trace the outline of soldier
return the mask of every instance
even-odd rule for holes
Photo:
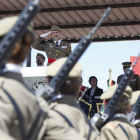
[[[108,122],[105,126],[102,127],[101,132],[101,139],[106,140],[134,140],[138,139],[138,134],[136,128],[126,119],[126,115],[129,111],[130,113],[130,99],[132,94],[132,90],[128,85],[124,92],[118,107],[116,110],[116,112],[112,120],[113,121]],[[105,92],[101,95],[101,99],[104,100],[105,100],[105,107],[106,107],[109,101],[113,95],[116,90],[118,86],[119,85],[113,85]]]
[[[53,41],[51,42],[46,41],[43,37],[47,36],[45,35],[47,34],[44,34],[40,36],[39,35],[37,39],[35,39],[35,41],[32,46],[33,48],[38,50],[45,51],[48,58],[48,63],[47,65],[51,64],[53,62],[57,59],[64,57],[67,57],[71,52],[71,47],[70,43],[66,42],[62,40],[61,41],[60,35],[61,37],[61,28],[57,26],[53,25],[55,26],[52,26],[51,31],[51,36],[53,39]]]
[[[99,133],[97,129],[96,129],[94,125],[91,126],[91,125],[85,114],[82,111],[79,105],[78,103],[77,105],[77,99],[78,95],[81,85],[81,77],[82,67],[77,63],[74,67],[70,72],[68,77],[64,84],[58,93],[52,100],[53,100],[53,104],[49,107],[53,110],[51,111],[50,112],[51,116],[60,120],[62,120],[66,122],[78,132],[81,133],[79,134],[89,140],[89,139],[93,140],[92,139],[96,140],[99,139]],[[51,79],[51,78],[55,76],[60,69],[63,64],[65,63],[66,59],[67,58],[60,58],[55,62],[51,64],[48,68],[46,73],[48,77],[47,76],[48,81],[47,79],[48,83]]]
[[[39,67],[43,67],[44,65],[45,60],[45,56],[43,54],[39,53],[37,53],[36,60],[37,66]]]
[[[134,91],[140,90],[140,80],[138,75],[136,74],[134,74],[133,77],[130,82],[129,85],[132,89]],[[126,69],[131,67],[131,64],[133,63],[129,62],[124,62],[123,64],[122,62],[124,73]],[[119,75],[121,76],[118,76],[117,81],[117,83],[118,85],[123,75]]]
[[[4,69],[2,70],[2,74],[0,78],[0,133],[2,129],[2,132],[6,133],[9,137],[11,136],[16,139],[22,140],[31,139],[45,140],[49,139],[53,140],[60,139],[64,140],[71,139],[77,140],[78,139],[84,139],[73,129],[67,126],[67,124],[58,120],[58,121],[54,119],[49,117],[48,108],[47,103],[41,98],[39,98],[40,107],[37,100],[37,99],[33,93],[31,91],[25,84],[22,78],[21,71],[21,65],[29,51],[30,51],[31,44],[33,40],[33,33],[32,26],[29,26],[27,30],[24,34],[15,45],[15,46],[10,57],[7,62]],[[6,17],[8,18],[1,19],[0,22],[0,38],[2,39],[9,31],[13,26],[17,20],[19,18],[15,17]]]
[[[137,100],[140,95],[140,90],[138,91],[133,92],[131,101],[131,105],[134,105],[135,104]],[[138,111],[135,117],[134,125],[138,128],[140,129],[140,111]]]

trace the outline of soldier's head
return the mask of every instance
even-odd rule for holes
[[[130,112],[130,101],[132,93],[132,90],[130,86],[127,86],[124,92],[120,102],[119,103],[118,107],[116,111],[116,113],[121,113],[125,114],[129,112]],[[102,94],[100,98],[101,100],[105,100],[105,109],[109,101],[113,96],[118,86],[119,85],[114,85],[110,87],[107,91]]]
[[[89,79],[89,82],[91,86],[96,86],[98,81],[96,77],[95,76],[91,76]]]
[[[59,93],[57,94],[70,95],[77,96],[79,92],[81,85],[81,78],[82,68],[77,62],[70,72],[67,79],[61,88]],[[47,71],[46,73],[48,77],[47,76],[47,81],[49,84],[49,80],[50,81],[52,77],[54,77],[63,65],[66,62],[67,58],[61,58],[59,59],[51,64],[52,65],[48,66]]]
[[[31,23],[28,27],[24,34],[15,45],[15,46],[8,61],[8,62],[18,64],[22,64],[22,63],[24,60],[29,51],[30,51],[31,45],[33,41],[33,23]],[[12,17],[7,17],[0,20],[0,42],[6,34],[10,31],[18,19],[18,17],[14,16]]]
[[[44,66],[45,58],[45,56],[43,54],[39,53],[37,53],[36,60],[37,66]]]
[[[133,106],[137,101],[138,97],[139,99],[140,94],[140,90],[139,90],[137,91],[136,91],[132,93],[132,97],[130,102],[132,107],[133,107]],[[137,115],[136,113],[135,119],[140,119],[140,108],[139,106],[138,110]]]
[[[60,40],[61,32],[61,28],[55,25],[51,27],[51,31],[52,31],[51,33],[51,37],[56,41]]]
[[[126,69],[131,67],[131,64],[133,63],[129,62],[123,62],[123,64],[122,62],[124,73]]]

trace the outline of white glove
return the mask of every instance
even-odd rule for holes
[[[41,35],[39,36],[41,37],[45,37],[49,35],[52,31],[49,32]]]

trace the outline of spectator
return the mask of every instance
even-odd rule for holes
[[[97,83],[98,81],[96,77],[94,76],[92,76],[89,78],[89,82],[91,86],[92,87],[88,89],[86,93],[84,98],[87,99],[92,99],[92,101],[95,97],[96,96],[101,96],[102,92],[103,94],[103,89],[98,88]]]
[[[39,67],[43,67],[44,65],[45,60],[45,56],[43,54],[39,53],[37,53],[36,60],[37,66]]]

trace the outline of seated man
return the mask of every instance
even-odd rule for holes
[[[45,56],[43,54],[39,53],[37,53],[36,60],[37,66],[39,67],[43,67],[44,65],[45,60]]]

